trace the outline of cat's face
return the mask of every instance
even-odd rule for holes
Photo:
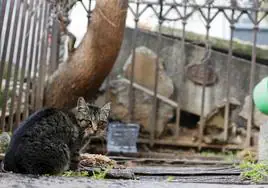
[[[86,103],[85,99],[81,97],[78,99],[77,106],[77,111],[76,118],[78,123],[80,127],[84,129],[84,137],[86,137],[92,135],[96,135],[96,133],[102,131],[102,129],[105,129],[108,122],[108,118],[110,113],[110,102],[106,104],[102,107],[101,108],[97,106]]]

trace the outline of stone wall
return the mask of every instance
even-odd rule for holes
[[[164,62],[164,66],[167,73],[173,81],[175,88],[175,93],[169,98],[176,100],[177,92],[182,91],[182,98],[181,102],[183,110],[199,115],[201,111],[201,102],[202,86],[196,84],[184,76],[183,84],[178,84],[182,81],[181,78],[182,68],[179,68],[182,62],[182,58],[180,56],[180,49],[181,43],[179,40],[175,40],[171,38],[163,37],[162,42],[160,55]],[[217,81],[215,84],[206,87],[205,104],[205,114],[209,113],[213,108],[222,101],[225,96],[226,92],[225,86],[226,82],[226,67],[228,59],[228,54],[223,53],[212,50],[210,65],[214,70],[217,76]],[[234,57],[233,58],[231,66],[230,80],[231,78],[230,96],[239,100],[243,104],[245,98],[248,94],[250,78],[250,61]],[[132,40],[134,31],[130,28],[126,28],[125,33],[125,37],[118,58],[111,75],[114,77],[123,73],[123,67],[131,53],[132,47]],[[200,64],[205,52],[205,48],[188,43],[186,45],[186,66],[193,64]],[[136,40],[136,47],[144,46],[156,52],[158,43],[156,34],[142,31],[138,31],[138,36]],[[256,70],[256,83],[268,75],[268,67],[257,63]]]

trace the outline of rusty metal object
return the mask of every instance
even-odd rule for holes
[[[207,66],[207,70],[204,70],[204,66],[201,64],[193,64],[189,66],[188,65],[186,72],[186,74],[187,78],[196,84],[201,85],[202,85],[204,82],[205,86],[210,86],[216,83],[218,78],[217,79],[217,75],[215,72],[211,67]]]

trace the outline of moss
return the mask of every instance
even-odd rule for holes
[[[233,43],[233,54],[237,54],[241,56],[251,57],[253,44],[252,46],[252,44],[248,42],[244,42],[236,40],[234,40]],[[215,37],[211,37],[209,38],[212,48],[217,49],[228,52],[230,43],[229,40],[220,39]],[[186,32],[186,41],[191,41],[195,43],[205,44],[205,36],[203,35],[197,34],[193,32]],[[182,30],[165,27],[163,27],[162,30],[163,34],[172,35],[177,37],[181,37],[182,35]],[[268,60],[268,56],[267,49],[258,47],[256,49],[256,55],[257,59],[266,60]]]
[[[206,151],[204,151],[200,153],[201,156],[206,157],[219,157],[223,159],[223,160],[227,162],[231,162],[235,161],[236,157],[236,153],[234,152],[229,151],[225,152],[216,152],[208,150]]]

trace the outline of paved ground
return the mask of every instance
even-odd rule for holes
[[[187,183],[173,182],[169,182],[166,180],[154,180],[150,179],[132,180],[93,180],[89,178],[65,177],[47,177],[27,176],[16,174],[0,173],[0,188],[6,188],[10,187],[17,188],[49,188],[47,187],[56,188],[135,188],[133,187],[142,188],[179,188],[177,187],[184,188],[215,188],[219,187],[226,188],[261,188],[268,187],[268,185],[236,185],[228,184],[230,185],[214,184]]]

